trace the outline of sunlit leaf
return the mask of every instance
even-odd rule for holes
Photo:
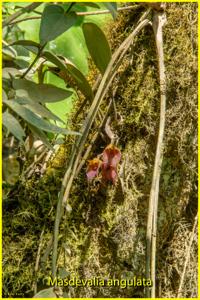
[[[111,53],[109,45],[107,40],[103,32],[98,26],[93,23],[84,23],[82,27],[86,42],[89,52],[97,67],[103,75],[111,58]]]
[[[40,44],[35,42],[31,40],[18,40],[16,41],[11,44],[12,46],[15,45],[27,46],[31,46],[35,47],[39,49],[40,48]]]
[[[31,40],[20,40],[16,41],[10,45],[18,46],[22,46],[28,50],[36,54],[37,53],[39,48],[41,47],[40,44],[35,42]]]
[[[68,135],[69,134],[76,135],[80,135],[80,133],[74,131],[66,130],[68,129],[61,128],[46,121],[39,117],[35,114],[33,112],[12,100],[7,100],[3,102],[8,106],[8,107],[14,111],[27,122],[33,125],[38,128],[47,132],[60,133]]]
[[[50,84],[38,84],[28,80],[24,79],[14,79],[13,82],[13,88],[17,90],[24,90],[30,98],[31,99],[37,102],[46,103],[53,102],[57,102],[62,100],[72,95],[72,92],[67,90],[62,89]]]
[[[22,105],[30,110],[43,117],[57,121],[65,123],[63,121],[50,111],[46,108],[40,104],[29,99],[18,98],[14,100],[16,101],[16,102]]]
[[[83,74],[77,69],[75,65],[70,62],[69,60],[65,59],[65,61],[62,60],[52,53],[53,52],[48,51],[44,51],[43,54],[43,56],[51,62],[55,64],[58,68],[64,72],[71,75],[76,82],[76,83],[78,87],[85,96],[91,99],[93,98],[93,93],[91,88],[87,80]]]
[[[72,12],[66,13],[62,7],[58,5],[49,5],[47,6],[46,6],[43,12],[41,21],[40,30],[39,37],[40,35],[40,43],[43,44],[52,40],[53,40],[60,35],[66,31],[72,26],[76,23],[77,19],[75,12]]]
[[[25,133],[22,127],[16,118],[11,114],[7,111],[3,113],[3,119],[2,117],[3,124],[16,138],[22,142],[23,142],[23,137],[25,137]]]

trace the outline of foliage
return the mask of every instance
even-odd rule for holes
[[[24,35],[20,28],[20,24],[25,20],[21,19],[19,23],[12,24],[13,20],[5,26],[4,36],[3,57],[3,64],[4,68],[3,73],[4,112],[3,123],[6,135],[10,133],[22,142],[24,141],[24,137],[29,135],[30,130],[35,135],[32,125],[36,128],[39,135],[43,137],[46,145],[49,145],[48,137],[43,131],[66,134],[79,134],[76,132],[57,127],[64,121],[66,127],[66,118],[61,120],[51,109],[51,103],[63,100],[70,100],[72,96],[76,98],[77,88],[81,91],[86,98],[91,99],[93,98],[92,88],[85,76],[73,62],[69,58],[49,50],[49,42],[54,40],[64,33],[71,29],[71,32],[76,26],[80,30],[82,30],[83,17],[77,15],[76,6],[84,8],[91,6],[99,9],[99,5],[81,4],[71,3],[73,4],[46,4],[39,8],[39,14],[41,14],[41,18],[37,40],[25,39],[20,38]],[[104,35],[99,27],[92,23],[88,23],[91,28],[90,33],[93,36],[87,36],[87,45],[93,59],[97,61],[97,65],[101,71],[105,69],[110,59],[110,52],[108,43]],[[45,84],[46,78],[49,72],[55,74],[62,79],[67,87],[61,88],[52,84]],[[98,31],[98,36],[97,53],[94,55],[93,46],[93,38]],[[8,4],[4,6],[4,13],[8,19],[11,8]],[[106,53],[98,49],[98,44],[101,48],[106,44],[107,48]],[[29,11],[30,18],[35,16],[35,11]],[[117,7],[109,7],[113,15]],[[12,128],[11,119],[14,121],[15,129]],[[29,58],[34,58],[31,64]],[[55,125],[51,124],[53,119]]]

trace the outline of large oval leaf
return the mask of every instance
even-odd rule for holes
[[[3,113],[3,119],[2,117],[3,124],[16,138],[22,142],[23,142],[23,137],[25,137],[25,133],[23,129],[17,119],[7,111]]]
[[[39,35],[40,37],[40,42],[42,45],[54,39],[66,31],[76,23],[77,19],[75,12],[72,12],[66,13],[62,7],[58,5],[47,5],[44,10],[42,16]]]
[[[111,58],[111,51],[107,40],[103,32],[98,26],[93,23],[84,23],[82,27],[84,35],[89,52],[97,67],[100,71],[103,75]]]
[[[28,95],[28,97],[34,101],[43,103],[56,102],[60,101],[72,95],[72,92],[67,90],[62,89],[50,84],[38,84],[34,82],[24,79],[14,79],[13,82],[13,88],[17,90],[22,90],[26,92],[24,96]]]
[[[91,88],[87,80],[83,74],[77,69],[75,65],[65,58],[65,61],[63,61],[51,52],[49,51],[44,51],[43,54],[44,57],[48,60],[53,63],[61,70],[67,74],[70,74],[74,79],[75,80],[78,87],[84,95],[90,99],[94,98],[93,97],[93,93]]]
[[[33,112],[19,104],[12,100],[7,100],[3,102],[14,111],[27,122],[33,125],[38,128],[47,132],[60,133],[65,134],[80,135],[80,133],[74,131],[70,131],[66,129],[62,128],[61,128],[46,121],[42,119],[35,114]]]

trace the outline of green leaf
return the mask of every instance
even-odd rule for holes
[[[14,100],[20,104],[39,115],[46,118],[54,120],[60,122],[64,123],[61,119],[54,114],[46,108],[40,104],[33,101],[29,99],[18,98]]]
[[[2,77],[7,79],[11,79],[9,78],[14,77],[21,74],[19,70],[15,68],[9,67],[5,67],[4,69],[3,67]]]
[[[28,80],[24,79],[14,79],[13,82],[13,88],[17,90],[24,90],[30,99],[37,102],[46,103],[58,102],[72,95],[72,92],[67,90],[62,89],[50,84],[38,84]]]
[[[35,295],[34,296],[33,298],[57,298],[56,294],[54,292],[54,287],[50,287],[52,288],[48,288],[40,291]]]
[[[59,69],[65,72],[67,73],[65,74],[70,74],[74,79],[75,80],[78,87],[84,95],[90,99],[94,98],[93,97],[93,93],[91,88],[87,80],[83,74],[77,69],[75,65],[71,63],[68,59],[65,58],[65,61],[63,61],[51,52],[49,51],[44,51],[43,54],[43,56],[51,62],[55,64]]]
[[[40,42],[42,45],[54,39],[66,31],[76,23],[77,19],[76,13],[74,12],[65,13],[64,9],[61,6],[57,5],[49,5],[47,6],[46,6],[43,12],[41,21],[40,30],[39,37],[40,35]]]
[[[3,124],[16,138],[22,142],[23,142],[23,137],[25,137],[25,133],[22,127],[16,118],[11,114],[7,111],[3,113],[3,119],[2,117]]]
[[[31,40],[20,40],[16,41],[9,45],[12,45],[10,46],[17,45],[26,46],[30,46],[35,47],[39,49],[40,48],[40,44],[35,42]]]
[[[60,133],[68,135],[69,134],[76,135],[80,135],[80,133],[73,131],[67,130],[63,128],[61,128],[46,121],[39,117],[38,116],[28,109],[19,104],[12,100],[7,100],[3,102],[8,106],[8,107],[14,111],[27,122],[33,125],[39,129],[43,130],[47,132]]]
[[[3,58],[5,60],[10,60],[12,61],[17,55],[17,53],[14,48],[9,45],[4,41],[3,42],[3,50],[2,48]]]
[[[35,42],[31,40],[18,40],[11,44],[13,47],[13,45],[16,46],[22,46],[28,50],[36,54],[37,54],[40,47],[41,47],[40,44]]]
[[[89,52],[97,67],[103,75],[111,58],[111,51],[107,40],[103,32],[98,26],[93,23],[84,23],[82,26],[86,42]]]
[[[117,15],[117,3],[115,2],[105,2],[104,5],[111,13],[113,17],[114,21],[116,19]]]
[[[53,146],[50,144],[45,133],[44,132],[40,130],[36,127],[30,124],[28,124],[29,129],[31,130],[35,137],[42,141],[44,144],[45,145],[51,150],[54,150]]]

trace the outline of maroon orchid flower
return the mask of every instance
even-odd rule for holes
[[[90,160],[88,165],[86,173],[88,181],[89,180],[91,180],[98,175],[98,172],[102,162],[101,161],[99,158],[95,158],[92,160]]]
[[[113,145],[111,144],[107,146],[103,152],[102,159],[103,159],[102,168],[102,178],[105,180],[112,181],[113,184],[115,184],[117,177],[117,167],[119,162],[121,158],[121,154],[120,150],[116,147]]]

